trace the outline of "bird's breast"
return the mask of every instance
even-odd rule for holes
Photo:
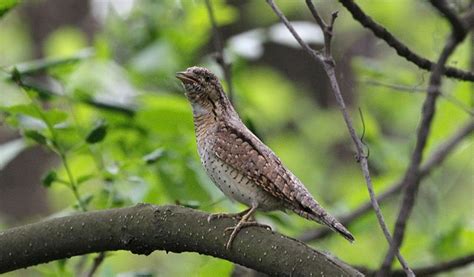
[[[267,192],[258,184],[249,178],[242,172],[232,167],[221,160],[213,153],[204,149],[200,149],[200,154],[202,163],[209,177],[222,192],[229,198],[251,207],[253,203],[258,204],[259,209],[264,210],[273,210],[280,209],[282,205],[277,199]]]

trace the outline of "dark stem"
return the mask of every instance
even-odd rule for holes
[[[464,139],[474,132],[474,121],[470,120],[460,128],[449,138],[444,142],[438,146],[428,159],[420,167],[420,181],[427,177],[436,167],[440,166]],[[369,212],[372,207],[370,201],[366,201],[349,214],[340,217],[339,220],[343,225],[349,225]],[[380,193],[377,197],[377,201],[379,204],[385,202],[402,191],[403,185],[403,178],[388,187],[384,192]],[[335,234],[328,228],[321,227],[317,229],[308,231],[302,234],[299,239],[306,242],[323,238],[330,235]]]
[[[417,277],[429,276],[433,276],[437,274],[443,273],[461,268],[474,263],[474,253],[461,257],[457,258],[447,261],[424,267],[414,268],[413,270]],[[376,271],[363,267],[355,267],[360,271],[367,276],[374,276],[378,273]],[[392,270],[388,276],[397,277],[404,277],[405,275],[404,271],[400,270]]]
[[[383,26],[376,22],[369,16],[352,0],[339,0],[340,3],[352,14],[353,18],[359,22],[362,25],[372,31],[374,35],[383,40],[396,51],[399,56],[403,57],[416,65],[420,68],[425,70],[430,71],[434,68],[435,63],[417,54],[393,35]],[[466,81],[474,82],[474,73],[447,66],[445,66],[443,72],[446,76]]]
[[[341,111],[350,135],[353,141],[357,151],[357,160],[360,164],[369,194],[372,206],[376,214],[380,226],[390,246],[392,244],[391,237],[376,199],[368,167],[368,162],[367,157],[364,152],[364,145],[357,135],[352,123],[352,121],[347,111],[345,103],[339,88],[335,72],[335,64],[332,56],[326,56],[331,53],[329,49],[326,49],[322,54],[315,51],[307,44],[304,42],[281,11],[276,5],[273,0],[267,0],[267,2],[276,14],[306,52],[317,62],[321,62],[330,81],[331,86],[337,102]],[[306,1],[315,18],[316,22],[322,24],[321,28],[323,32],[327,32],[328,26],[316,11],[310,0]],[[396,251],[398,259],[408,276],[414,276],[409,268],[407,263],[398,251]],[[325,34],[324,39],[332,39],[332,34]],[[325,42],[325,46],[330,46],[330,42]],[[333,16],[331,26],[335,18],[334,16]]]
[[[101,252],[94,258],[93,263],[93,264],[90,269],[86,274],[85,276],[88,277],[92,277],[98,269],[105,259],[106,255],[106,252]]]
[[[373,86],[378,86],[388,88],[395,91],[413,93],[426,93],[426,89],[419,88],[418,86],[409,86],[394,84],[385,83],[374,80],[365,80],[363,81],[359,81],[359,83],[365,84]],[[474,110],[463,102],[452,95],[440,92],[440,96],[449,102],[468,114],[472,117],[474,117]]]
[[[403,241],[407,222],[414,206],[420,182],[420,166],[423,155],[423,151],[426,145],[430,132],[432,123],[436,109],[436,101],[440,93],[441,81],[445,64],[460,42],[465,38],[465,34],[461,36],[456,33],[460,30],[455,30],[456,25],[452,25],[453,32],[448,38],[446,43],[438,59],[438,61],[432,70],[425,100],[423,104],[420,124],[417,133],[417,138],[415,148],[412,154],[411,160],[403,179],[404,192],[402,202],[395,225],[393,243],[390,247],[381,266],[378,276],[385,276],[390,271],[395,252],[401,245]],[[439,10],[443,13],[447,12]]]

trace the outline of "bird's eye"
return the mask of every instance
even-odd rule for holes
[[[205,76],[205,80],[206,82],[210,82],[211,80],[210,76]]]

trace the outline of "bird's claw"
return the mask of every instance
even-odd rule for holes
[[[264,228],[270,231],[272,231],[272,230],[271,226],[268,225],[255,222],[246,222],[242,224],[244,226],[239,227],[239,229],[243,229],[244,228],[253,226],[260,227]],[[234,227],[229,227],[225,228],[224,232],[227,232],[235,230],[238,227],[236,226],[232,226]]]
[[[207,219],[208,223],[215,219],[227,218],[236,219],[240,219],[250,210],[248,209],[238,213],[222,213],[210,214]]]
[[[239,219],[241,218],[241,215],[239,214],[231,214],[221,213],[218,213],[214,214],[210,214],[207,218],[208,223],[216,219],[226,218]]]
[[[268,230],[272,231],[272,229],[269,225],[263,224],[256,222],[240,222],[235,226],[231,227],[227,227],[224,231],[224,233],[231,231],[233,231],[232,232],[226,244],[226,248],[228,251],[231,247],[233,241],[236,237],[238,233],[241,229],[253,226],[260,227],[262,227]]]

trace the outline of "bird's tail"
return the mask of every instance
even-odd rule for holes
[[[312,220],[325,225],[329,227],[333,230],[341,235],[351,243],[355,240],[352,234],[336,219],[325,211],[321,206],[317,205],[317,207],[301,209],[295,209],[294,212],[307,219]]]

